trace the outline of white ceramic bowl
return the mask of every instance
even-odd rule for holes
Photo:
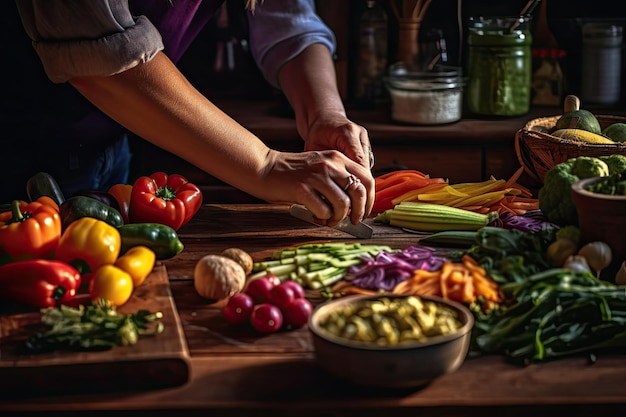
[[[430,338],[425,342],[387,346],[378,346],[373,343],[359,342],[335,335],[323,328],[320,324],[328,315],[349,303],[359,303],[384,297],[392,298],[407,297],[403,295],[388,295],[380,296],[356,295],[327,302],[317,307],[309,319],[309,328],[313,336],[316,360],[323,369],[334,376],[365,386],[384,388],[412,388],[426,385],[439,376],[456,371],[463,364],[469,349],[471,333],[474,323],[474,317],[468,308],[458,303],[435,297],[420,297],[426,301],[434,301],[445,305],[454,310],[462,326],[454,333]]]

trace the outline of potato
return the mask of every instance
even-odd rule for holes
[[[220,255],[209,254],[201,258],[196,264],[194,271],[194,286],[199,295],[214,302],[227,299],[231,296],[242,291],[246,281],[246,274],[242,266],[234,260]]]
[[[237,248],[227,248],[220,254],[231,259],[232,259],[241,265],[246,275],[250,274],[252,271],[254,262],[251,256],[245,251],[241,249]]]

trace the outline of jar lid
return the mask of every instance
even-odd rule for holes
[[[587,38],[602,38],[621,37],[623,29],[622,26],[612,24],[596,23],[587,23],[583,25],[582,30],[583,36]]]
[[[436,90],[445,90],[463,87],[465,82],[462,76],[462,72],[459,67],[443,66],[438,66],[432,71],[419,71],[411,69],[403,63],[398,63],[390,66],[388,75],[385,79],[386,85],[390,88],[415,91]]]
[[[518,16],[514,17],[510,16],[481,16],[473,17],[469,17],[469,30],[476,30],[495,31],[504,34],[511,33],[511,28],[514,28],[513,32],[521,32],[529,29],[529,26],[532,21],[532,16]]]

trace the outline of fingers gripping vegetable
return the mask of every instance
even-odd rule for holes
[[[113,264],[117,259],[119,255],[121,246],[121,241],[120,232],[114,227],[101,220],[90,217],[83,217],[71,223],[62,234],[56,252],[56,259],[77,265],[81,272],[96,271],[100,266],[108,264]]]
[[[67,302],[74,298],[82,280],[79,270],[64,262],[53,260],[36,259],[13,262],[0,266],[0,296],[4,298],[39,308],[50,307]]]
[[[129,273],[116,266],[107,264],[99,267],[94,273],[90,281],[89,290],[90,297],[93,302],[97,302],[100,299],[104,299],[112,306],[120,306],[126,303],[130,298],[134,289],[132,276]]]
[[[27,203],[23,201],[14,200],[11,211],[0,213],[0,253],[4,253],[13,260],[42,259],[53,259],[61,234],[61,221],[59,213],[54,207],[38,202]]]
[[[188,222],[198,211],[202,203],[202,193],[198,187],[188,182],[186,178],[177,174],[168,175],[162,172],[157,172],[149,176],[143,176],[137,179],[133,185],[129,210],[130,221],[134,223],[147,222],[154,222],[167,225],[177,230]]]
[[[133,283],[135,287],[141,285],[152,271],[154,267],[156,259],[155,253],[149,248],[145,246],[135,246],[127,251],[124,255],[120,256],[116,261],[114,265],[126,272],[131,276]]]

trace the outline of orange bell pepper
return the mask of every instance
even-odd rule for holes
[[[4,254],[13,260],[44,259],[53,259],[61,235],[61,220],[58,210],[51,206],[37,201],[29,203],[19,200],[14,200],[10,211],[0,213],[0,252]]]
[[[121,184],[116,184],[109,188],[108,193],[114,197],[117,202],[119,206],[119,210],[121,214],[125,224],[130,223],[129,218],[129,209],[131,197],[131,194],[133,186],[130,184],[123,184],[119,183]]]
[[[48,196],[41,196],[35,200],[33,201],[35,201],[42,204],[51,206],[51,207],[55,208],[55,210],[59,211],[59,206],[54,199]]]
[[[121,237],[120,232],[116,228],[101,220],[90,217],[83,217],[70,223],[62,234],[58,244],[56,255],[56,259],[64,261],[73,265],[79,269],[81,273],[96,271],[100,266],[114,263],[117,259],[119,255],[121,247]]]

